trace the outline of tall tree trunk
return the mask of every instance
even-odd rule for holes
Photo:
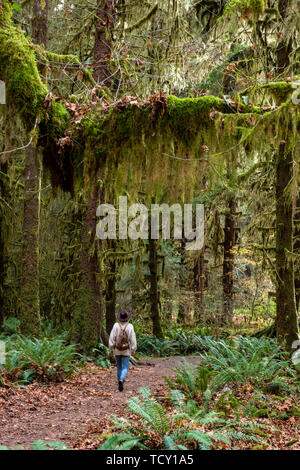
[[[205,260],[204,256],[205,252],[205,248],[204,247],[200,250],[199,254],[195,260],[193,272],[194,280],[195,299],[194,300],[195,308],[194,306],[195,314],[195,321],[198,323],[204,320],[204,316],[205,312],[204,307],[204,301],[205,279],[205,275],[204,271],[205,265]]]
[[[222,321],[226,323],[232,321],[233,311],[233,297],[234,263],[234,249],[236,233],[236,224],[235,220],[236,206],[236,201],[235,197],[231,195],[228,201],[228,208],[225,216],[224,239],[223,275],[223,316]]]
[[[277,310],[276,323],[276,332],[278,342],[282,344],[285,349],[291,350],[293,341],[298,340],[298,328],[295,289],[293,246],[293,186],[294,170],[293,151],[287,150],[288,144],[283,140],[280,145],[277,157],[276,174],[276,288],[276,306]],[[290,64],[290,57],[295,39],[295,28],[287,33],[283,34],[282,38],[277,47],[276,56],[277,61],[276,66],[278,74],[283,74]],[[294,3],[290,0],[278,0],[278,10],[283,21],[286,22],[289,9]]]
[[[40,330],[40,313],[39,290],[39,228],[40,206],[41,165],[38,148],[30,146],[26,151],[25,175],[24,198],[23,233],[22,266],[21,289],[21,299],[20,316],[21,330],[23,334],[29,334],[38,335]],[[48,7],[47,0],[34,0],[33,8],[32,29],[32,37],[37,44],[46,46],[47,34]]]
[[[7,222],[5,219],[5,215],[3,211],[3,206],[1,203],[0,208],[0,326],[4,319],[4,286],[7,270],[6,240],[5,238]],[[0,164],[1,171],[2,175],[0,177],[0,196],[3,200],[7,201],[8,196],[7,191],[7,183],[4,178],[6,178],[8,164],[7,166],[7,161]]]
[[[108,267],[109,271],[106,286],[106,291],[105,295],[106,301],[106,329],[108,336],[111,331],[116,320],[116,259],[111,259],[108,263]],[[114,240],[110,240],[110,246],[114,251],[115,247],[115,243]]]
[[[185,270],[186,270],[185,247],[186,243],[184,239],[182,239],[180,249],[180,259],[179,286],[180,298],[179,302],[178,311],[177,322],[180,323],[184,324],[186,320],[186,304],[184,300],[185,296],[184,295],[186,287],[187,280],[186,279],[186,274]]]
[[[112,85],[111,73],[109,60],[111,56],[112,46],[112,36],[115,19],[115,2],[112,0],[97,0],[97,10],[96,31],[94,45],[94,52],[93,56],[94,60],[94,71],[93,75],[97,83],[102,83],[106,86],[111,87]]]
[[[278,43],[276,51],[276,70],[277,74],[282,75],[290,64],[290,55],[293,49],[293,43],[295,36],[294,34],[290,34],[290,32],[287,25],[283,25],[283,30],[285,34],[281,35],[281,39]],[[278,10],[283,22],[285,23],[288,14],[288,10],[290,6],[294,3],[293,0],[278,0]]]
[[[294,273],[293,246],[293,185],[291,184],[294,175],[293,166],[293,154],[290,150],[286,150],[286,144],[284,140],[280,145],[276,169],[276,276],[277,280],[276,285],[276,293],[277,315],[276,321],[278,342],[287,350],[291,350],[293,341],[298,340],[298,331],[296,305],[295,296]]]
[[[295,281],[294,279],[295,284],[296,306],[298,312],[300,308],[300,194],[296,201],[296,205],[294,217],[294,253],[296,254],[295,271],[295,275],[294,273]],[[299,193],[299,188],[298,189],[298,195]]]
[[[173,303],[171,298],[167,299],[166,298],[164,305],[164,319],[166,323],[169,323],[173,321]]]
[[[110,60],[112,51],[113,37],[113,32],[115,24],[115,10],[116,0],[97,0],[97,18],[95,26],[96,27],[93,56],[94,68],[93,76],[96,82],[104,85],[109,88],[113,87],[113,80],[111,77]],[[115,313],[116,295],[116,263],[114,259],[109,264],[111,272],[107,281],[106,290],[106,332],[101,324],[101,336],[104,343],[108,345],[108,336],[116,319]],[[103,186],[102,191],[104,200],[105,187]]]
[[[98,345],[100,338],[107,346],[108,342],[108,336],[103,326],[104,301],[102,281],[102,273],[100,273],[100,265],[96,244],[100,250],[103,242],[95,239],[96,229],[96,211],[99,200],[104,203],[105,193],[105,188],[103,184],[100,192],[97,181],[95,177],[93,195],[86,205],[85,215],[83,220],[82,239],[81,270],[82,281],[74,314],[72,337],[76,342],[81,344],[81,348],[86,352],[89,352]],[[97,15],[93,57],[94,61],[94,71],[93,76],[97,83],[104,82],[104,85],[111,87],[109,60],[111,52],[112,38],[112,32],[114,25],[114,0],[97,0]]]
[[[153,335],[157,337],[163,337],[163,334],[160,322],[159,307],[159,301],[158,278],[158,269],[157,248],[156,241],[150,237],[149,240],[149,259],[150,281],[150,297],[151,313],[151,317],[153,324]]]
[[[39,279],[39,234],[40,200],[41,168],[39,152],[37,148],[30,146],[26,151],[24,198],[23,233],[22,258],[21,293],[20,321],[21,333],[28,335],[39,335],[40,329]]]
[[[194,319],[196,323],[203,322],[205,321],[204,293],[205,287],[205,243],[202,248],[199,252],[194,262],[193,273],[194,297]],[[201,191],[205,191],[207,187],[206,174],[206,167],[204,167],[204,171],[202,179]]]
[[[32,36],[35,42],[38,44],[46,46],[47,41],[48,23],[48,0],[34,0],[33,6],[32,25]]]
[[[71,340],[80,345],[80,349],[87,354],[92,352],[93,348],[97,347],[102,335],[103,330],[102,323],[104,308],[102,285],[102,278],[98,254],[98,249],[101,242],[96,237],[96,212],[99,201],[99,187],[95,185],[91,196],[86,203],[83,219],[82,233],[81,264],[81,276],[80,285],[72,322]]]

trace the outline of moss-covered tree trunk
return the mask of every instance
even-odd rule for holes
[[[286,26],[285,28],[283,25],[283,33],[278,41],[276,51],[276,71],[278,75],[283,75],[285,70],[290,64],[290,55],[293,49],[293,43],[295,39],[295,32],[293,29],[292,31]],[[277,8],[283,22],[284,23],[286,22],[288,14],[290,8],[297,3],[292,0],[278,0]]]
[[[48,29],[47,27],[48,21],[48,0],[34,0],[33,6],[32,21],[32,36],[37,44],[46,46]]]
[[[295,262],[294,267],[295,271],[294,276],[295,288],[296,304],[297,312],[299,312],[300,306],[300,193],[299,195],[300,189],[298,182],[298,196],[296,200],[296,204],[294,216],[294,244]]]
[[[186,304],[185,300],[186,282],[187,284],[186,277],[186,260],[185,253],[186,255],[185,249],[186,243],[184,239],[182,239],[180,249],[180,261],[179,280],[178,284],[180,295],[179,303],[178,308],[177,322],[183,324],[186,322]]]
[[[149,240],[149,259],[150,281],[150,301],[151,317],[153,325],[153,335],[157,337],[163,337],[163,334],[160,321],[159,304],[158,274],[158,265],[157,248],[156,241],[150,237]]]
[[[5,215],[4,205],[1,202],[0,207],[0,326],[3,321],[4,317],[4,305],[5,289],[4,285],[7,271],[7,259],[6,250],[7,246],[6,243],[7,241],[5,235],[7,232],[6,228],[7,226],[7,221]],[[8,196],[7,191],[7,161],[0,163],[1,174],[0,177],[0,196],[3,201],[7,201]]]
[[[116,277],[117,273],[116,266],[116,259],[114,258],[109,260],[108,265],[108,270],[105,296],[106,312],[105,311],[106,321],[106,330],[109,335],[116,320]],[[113,252],[115,249],[115,240],[110,241],[110,246]]]
[[[24,192],[24,209],[22,235],[22,267],[21,284],[20,325],[22,334],[39,336],[40,328],[40,314],[39,291],[39,238],[40,204],[41,167],[39,151],[37,147],[29,146],[26,151],[25,175]]]
[[[110,61],[112,49],[112,34],[114,26],[115,4],[114,0],[97,0],[97,17],[95,26],[96,30],[95,37],[93,58],[94,56],[94,71],[93,75],[97,83],[101,83],[105,86],[111,87],[112,83],[110,65]]]
[[[39,227],[40,203],[41,165],[38,148],[29,147],[26,151],[24,198],[23,242],[21,292],[21,304],[20,311],[21,331],[25,334],[39,334],[40,324],[39,283]],[[48,26],[48,4],[47,0],[34,0],[33,6],[32,25],[32,37],[37,44],[46,46]]]
[[[195,300],[194,298],[195,321],[198,323],[204,320],[205,311],[204,310],[204,301],[205,279],[205,274],[204,270],[205,266],[205,258],[204,256],[205,250],[204,246],[200,251],[194,262],[194,266],[193,273],[194,282]]]
[[[233,311],[233,297],[234,275],[234,251],[236,231],[235,212],[236,214],[236,198],[231,194],[228,199],[228,204],[227,211],[225,215],[224,237],[223,266],[223,312],[222,321],[225,323],[232,321]]]
[[[297,317],[295,295],[294,272],[293,245],[293,186],[294,168],[293,153],[288,148],[284,140],[280,145],[277,158],[276,173],[276,277],[276,281],[277,329],[277,337],[278,341],[286,350],[291,350],[292,344],[298,337],[298,332]]]
[[[92,352],[93,348],[97,347],[101,337],[102,323],[104,308],[102,285],[102,276],[100,266],[98,253],[100,241],[96,237],[96,212],[99,201],[99,188],[96,184],[91,196],[86,202],[84,212],[82,223],[81,251],[80,278],[80,286],[78,293],[72,321],[72,325],[71,340],[80,345],[80,349],[87,354]]]
[[[170,299],[166,299],[164,303],[164,319],[166,323],[172,322],[173,320],[173,303],[172,298],[168,298]]]

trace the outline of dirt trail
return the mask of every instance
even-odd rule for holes
[[[175,366],[183,362],[183,358],[178,357],[150,359],[154,366],[139,366],[129,372],[124,391],[120,393],[117,388],[115,367],[110,370],[104,370],[91,364],[82,373],[76,374],[72,380],[61,383],[43,387],[37,384],[33,384],[23,389],[0,389],[0,445],[11,447],[21,445],[29,449],[29,444],[39,439],[46,441],[61,441],[74,448],[80,439],[90,427],[97,427],[101,432],[101,426],[105,427],[109,416],[124,412],[126,408],[126,402],[129,397],[137,395],[138,389],[143,386],[148,386],[156,396],[164,393],[166,386],[163,375],[170,376],[174,374],[172,370]],[[190,363],[198,365],[200,360],[199,356],[190,356],[185,359]]]

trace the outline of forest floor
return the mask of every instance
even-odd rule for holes
[[[116,367],[108,370],[91,364],[70,379],[60,383],[55,383],[45,386],[35,383],[23,388],[0,389],[0,445],[4,445],[10,448],[21,444],[26,450],[30,447],[30,443],[40,439],[46,442],[59,441],[66,443],[70,448],[95,448],[95,440],[87,437],[91,431],[95,438],[95,429],[99,435],[109,427],[108,418],[113,415],[124,414],[127,406],[127,399],[138,394],[139,387],[148,386],[157,398],[167,393],[167,386],[162,376],[174,376],[173,368],[183,362],[183,357],[170,357],[168,358],[152,358],[148,361],[143,359],[142,363],[149,363],[153,365],[142,365],[129,370],[123,393],[117,390]],[[186,358],[187,362],[198,365],[200,360],[199,356],[191,356]]]
[[[114,415],[121,416],[125,414],[127,406],[127,399],[133,396],[137,396],[139,387],[148,386],[159,401],[168,393],[168,387],[163,377],[174,375],[173,367],[181,364],[186,359],[190,364],[199,365],[200,356],[190,356],[186,358],[178,357],[142,359],[143,365],[130,370],[122,393],[118,391],[116,379],[116,368],[106,369],[97,366],[91,363],[71,378],[63,382],[42,386],[36,382],[23,388],[0,388],[0,444],[9,447],[22,446],[26,449],[30,448],[30,444],[40,439],[46,442],[57,441],[63,442],[73,449],[97,449],[102,443],[104,439],[100,436],[109,432],[110,423],[109,418]],[[300,449],[300,419],[293,416],[286,420],[259,418],[262,423],[270,424],[272,428],[268,432],[268,439],[269,445],[263,448],[292,449]],[[286,410],[292,406],[300,406],[298,397],[291,397],[275,406],[278,412]],[[252,398],[253,390],[246,384],[239,388],[238,393],[239,400],[246,402]],[[236,447],[242,449],[253,448],[254,442],[243,442]]]

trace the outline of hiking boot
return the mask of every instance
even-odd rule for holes
[[[123,381],[120,380],[118,383],[118,387],[120,392],[123,391]]]

